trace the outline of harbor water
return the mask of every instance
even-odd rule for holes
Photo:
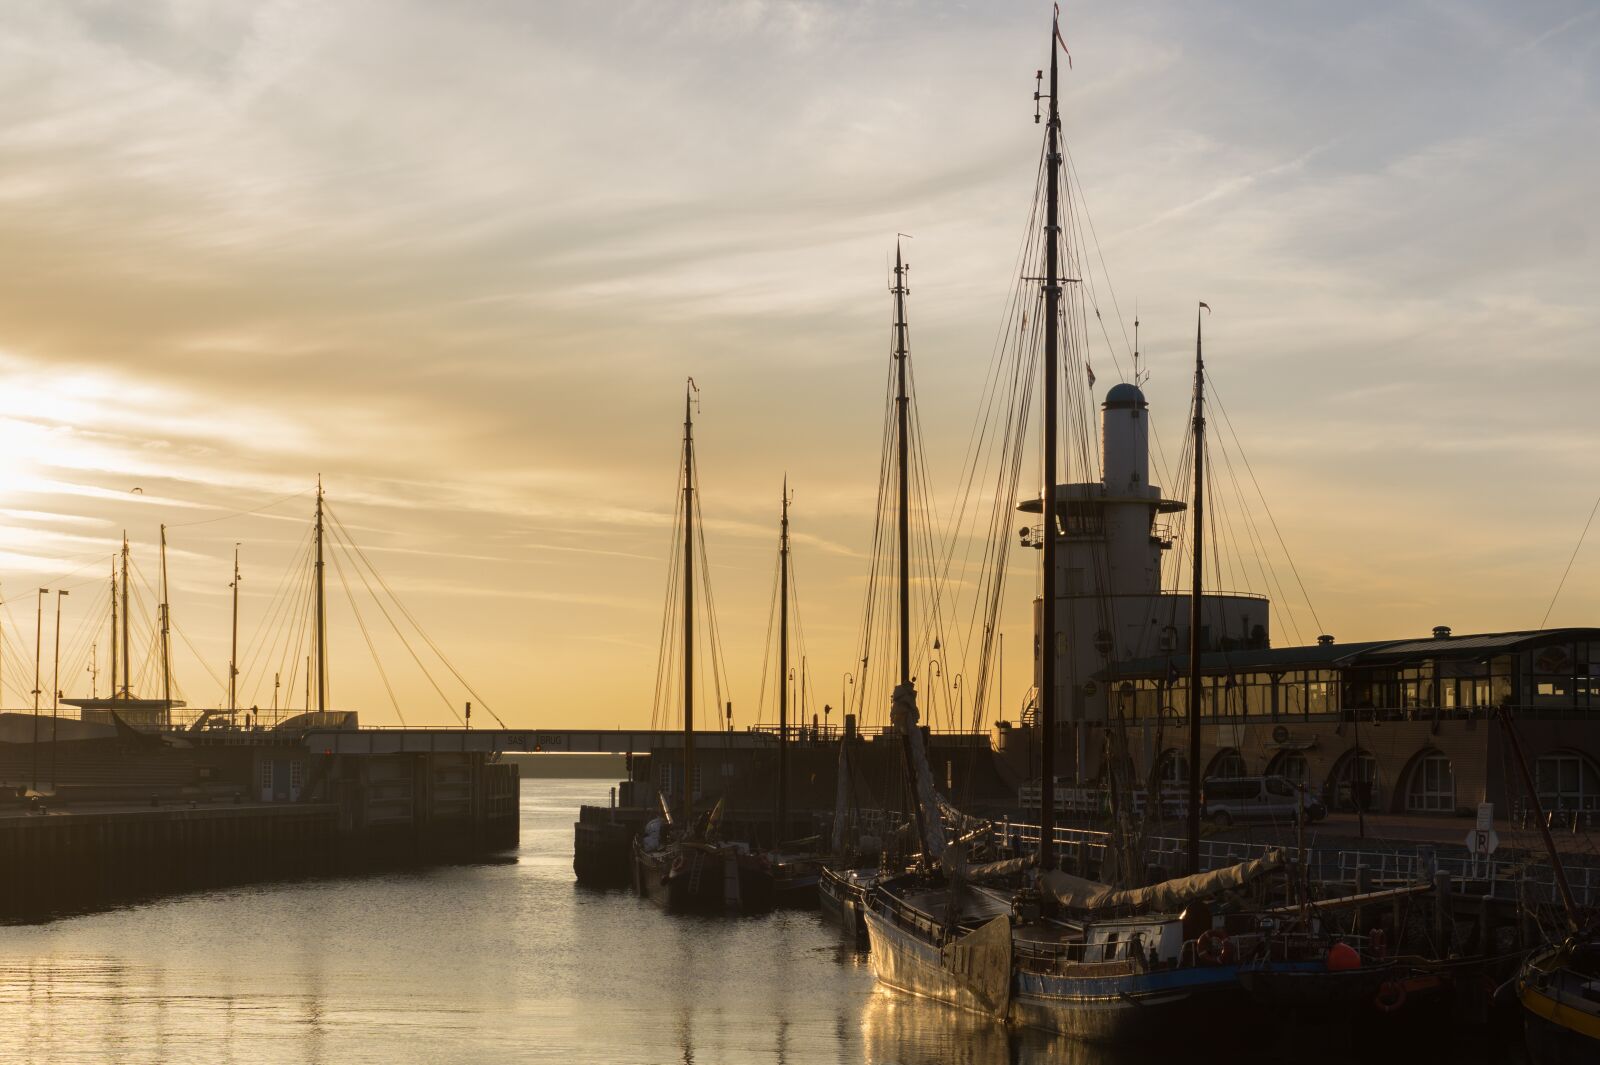
[[[1118,1065],[1167,1059],[1147,1052],[1114,1052],[999,1026],[875,987],[864,958],[813,911],[731,920],[668,917],[630,894],[578,888],[571,870],[572,826],[579,804],[606,802],[607,781],[531,779],[523,783],[521,850],[499,862],[363,878],[275,883],[178,897],[41,924],[0,928],[0,1047],[7,1062],[421,1063],[425,1062],[790,1063],[947,1063],[1068,1062],[1074,1065]],[[1308,1039],[1295,1050],[1296,1059],[1338,1062],[1403,1060],[1380,1047],[1341,1048],[1327,1038]],[[1511,1051],[1475,1041],[1476,1051],[1452,1048],[1446,1031],[1423,1058],[1462,1063],[1516,1060]],[[1207,1033],[1197,1033],[1190,1060],[1203,1060]],[[1263,1050],[1263,1060],[1281,1060],[1282,1047]]]

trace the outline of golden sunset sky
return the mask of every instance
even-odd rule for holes
[[[158,525],[168,531],[178,688],[192,706],[224,700],[232,549],[241,543],[241,703],[270,705],[273,673],[293,671],[291,592],[319,472],[335,513],[434,641],[504,721],[517,726],[649,724],[686,376],[702,388],[699,452],[708,540],[738,726],[774,714],[757,706],[782,477],[791,481],[797,571],[815,699],[834,703],[854,659],[875,492],[890,318],[886,271],[898,232],[910,234],[912,343],[937,503],[949,506],[1026,221],[1042,127],[1033,125],[1033,71],[1048,62],[1049,4],[729,2],[169,3],[18,3],[0,13],[0,454],[0,560],[6,708],[31,704],[36,588],[63,588],[63,689],[84,695],[108,652],[103,589],[125,528],[143,579],[156,581]],[[1276,604],[1275,643],[1326,631],[1346,640],[1537,627],[1597,496],[1600,246],[1594,202],[1600,163],[1600,8],[1572,3],[1064,4],[1063,124],[1120,310],[1116,347],[1138,306],[1153,415],[1169,458],[1180,446],[1189,392],[1194,301],[1207,300],[1210,374],[1310,595]],[[465,691],[439,667],[437,692],[397,641],[348,561],[330,586],[332,702],[374,725],[398,722],[350,602],[354,599],[408,723],[450,723]],[[1007,712],[1026,689],[1036,553],[1017,549],[1005,614]],[[1549,624],[1600,624],[1600,543],[1580,551]],[[133,642],[148,696],[152,600],[146,591]],[[1100,394],[1120,377],[1111,352],[1093,348]],[[54,596],[43,634],[47,702]]]

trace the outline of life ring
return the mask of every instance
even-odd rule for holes
[[[1208,929],[1196,940],[1196,957],[1202,964],[1211,965],[1221,964],[1232,960],[1233,949],[1226,932],[1218,929]]]
[[[1407,991],[1403,982],[1395,981],[1385,981],[1379,988],[1374,998],[1373,1002],[1376,1009],[1385,1014],[1391,1014],[1404,1007],[1407,997]]]

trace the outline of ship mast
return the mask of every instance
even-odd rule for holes
[[[326,710],[326,633],[324,579],[325,573],[323,550],[324,534],[322,481],[319,473],[316,490],[314,575],[315,579],[315,610],[316,692],[318,713]]]
[[[237,706],[236,699],[236,684],[238,673],[237,663],[238,603],[240,577],[239,560],[239,546],[236,542],[235,551],[233,579],[229,586],[232,593],[232,617],[228,691],[229,699],[230,723],[235,718]]]
[[[118,609],[117,605],[118,591],[117,563],[115,553],[112,559],[110,582],[110,614],[111,626],[110,651],[111,655],[110,670],[110,695],[113,699],[117,696],[119,655],[118,644]]]
[[[777,816],[773,841],[775,846],[781,843],[787,824],[788,771],[788,616],[789,554],[788,512],[789,496],[786,475],[784,479],[780,529],[780,625],[778,791]]]
[[[897,373],[896,412],[897,422],[897,483],[898,609],[899,684],[910,684],[910,594],[909,559],[910,555],[908,469],[909,464],[907,367],[908,351],[905,297],[909,291],[906,281],[907,268],[903,263],[900,244],[897,240],[894,293],[895,301],[895,356]]]
[[[686,388],[685,400],[684,447],[684,529],[683,552],[684,578],[683,630],[684,704],[683,766],[684,772],[682,818],[686,837],[694,833],[694,810],[693,659],[694,639],[693,616],[694,592],[694,557],[693,553],[694,507],[693,495],[694,475],[692,427],[692,392],[697,391],[691,377]]]
[[[909,493],[909,420],[907,315],[905,298],[909,292],[906,276],[910,267],[903,262],[901,243],[897,240],[894,288],[895,326],[897,450],[897,509],[899,685],[911,692],[913,682],[910,667],[910,568]],[[919,841],[926,859],[932,857],[928,852],[928,833],[912,739],[908,728],[902,738],[910,799]]]
[[[1204,553],[1204,463],[1205,459],[1204,378],[1200,308],[1210,309],[1202,302],[1197,309],[1195,390],[1193,429],[1194,439],[1194,457],[1193,562],[1190,613],[1189,668],[1187,721],[1189,734],[1188,822],[1188,870],[1191,875],[1200,871],[1199,847],[1201,802],[1200,796],[1201,780],[1201,685],[1203,557]]]
[[[129,601],[129,546],[126,531],[122,551],[121,598],[122,628],[122,695],[125,699],[131,697],[129,632],[130,628]]]
[[[1045,250],[1046,255],[1043,444],[1043,480],[1041,506],[1043,521],[1043,590],[1040,626],[1041,683],[1039,713],[1042,737],[1039,869],[1047,871],[1055,868],[1055,775],[1058,647],[1056,607],[1057,557],[1056,515],[1059,328],[1062,284],[1058,275],[1060,135],[1058,91],[1057,27],[1052,29],[1046,161],[1047,187]]]
[[[164,707],[163,724],[170,725],[170,712],[172,707],[171,688],[170,644],[170,606],[168,582],[165,525],[161,524],[160,529],[161,597],[160,628],[162,671],[162,686]]]

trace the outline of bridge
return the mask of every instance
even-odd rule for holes
[[[448,752],[511,753],[604,753],[621,754],[682,745],[682,730],[598,729],[478,729],[411,727],[379,727],[354,729],[308,729],[304,734],[306,745],[313,753],[351,755]],[[695,732],[696,749],[766,749],[777,745],[775,732],[729,731]]]

